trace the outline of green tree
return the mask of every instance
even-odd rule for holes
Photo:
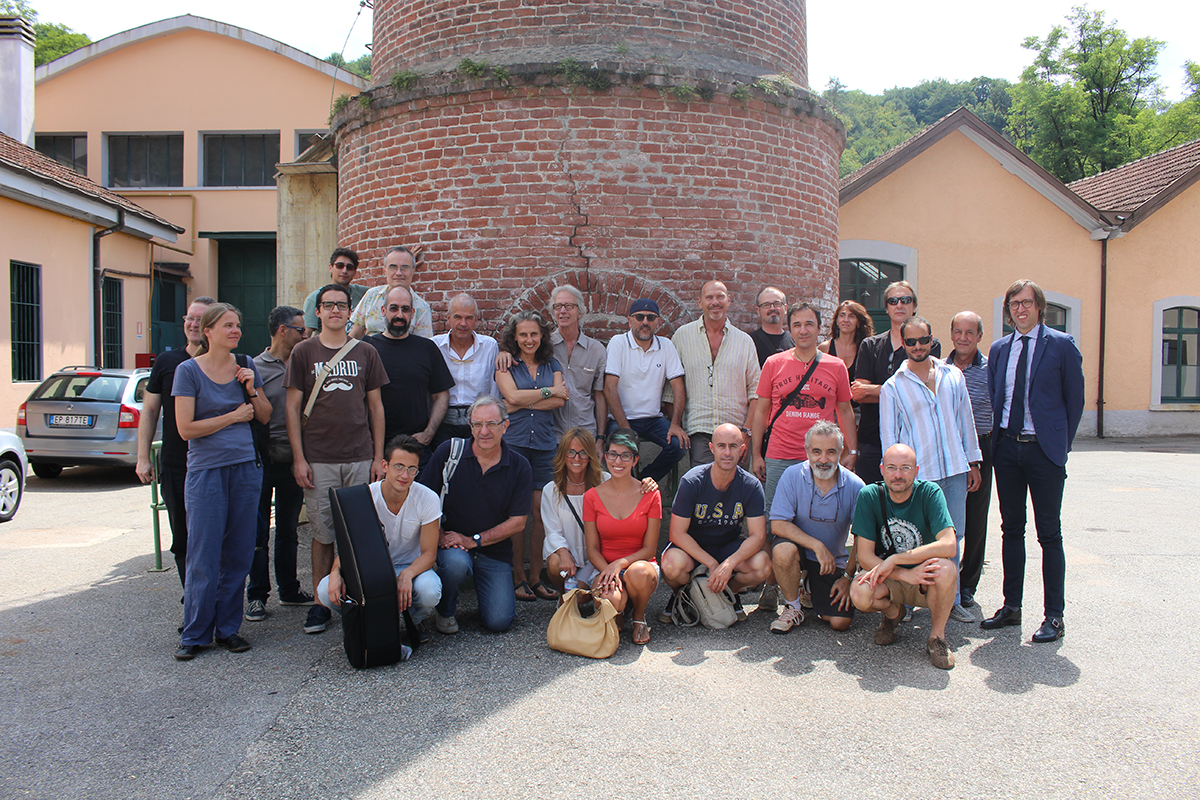
[[[823,95],[847,126],[847,145],[840,164],[840,174],[845,175],[856,170],[916,133],[921,127],[905,104],[895,99],[872,95],[858,90],[848,90],[835,78],[831,78]]]
[[[1103,12],[1091,12],[1085,7],[1075,7],[1064,26],[1055,26],[1045,38],[1028,37],[1022,45],[1035,53],[1034,62],[1023,71],[1020,83],[1013,88],[1013,104],[1007,129],[1013,141],[1040,164],[1066,182],[1112,168],[1140,155],[1149,137],[1144,127],[1157,119],[1153,112],[1163,104],[1155,70],[1158,56],[1165,43],[1147,36],[1131,40],[1123,30],[1105,20]]]
[[[36,40],[34,58],[37,67],[93,43],[91,39],[85,34],[77,32],[63,24],[53,23],[35,23],[34,28],[36,35]]]
[[[347,62],[340,53],[332,53],[323,60],[335,66],[346,70],[364,78],[370,79],[371,59],[371,54],[368,53],[353,61]]]

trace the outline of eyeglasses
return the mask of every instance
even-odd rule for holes
[[[567,457],[571,459],[585,458],[585,459],[590,457],[588,451],[569,449],[566,452]]]
[[[578,308],[578,303],[556,303],[551,306],[552,311],[570,310],[574,310]]]
[[[932,339],[931,334],[916,338],[905,338],[903,341],[906,346],[913,347],[917,345],[917,344],[926,345],[931,343]]]
[[[397,464],[389,464],[388,467],[404,475],[412,477],[416,477],[420,470],[420,466],[404,466]]]
[[[319,305],[323,310],[328,311],[338,310],[345,311],[349,310],[349,303],[347,302],[324,301]]]
[[[910,473],[914,468],[913,466],[908,464],[900,465],[896,465],[886,465],[883,467],[883,471],[890,474],[894,474],[898,472],[904,474]]]
[[[331,265],[338,269],[345,269],[356,270],[358,265],[349,262],[343,262],[339,261]]]
[[[1035,303],[1035,299],[1025,299],[1023,300],[1014,300],[1009,302],[1008,306],[1010,310],[1015,311],[1021,309],[1029,309],[1033,307]]]
[[[814,509],[815,504],[818,494],[814,489],[810,497],[810,503],[809,518],[815,521],[828,523],[832,523],[836,522],[840,514],[840,505],[841,493],[836,491],[833,495],[836,501],[835,512],[832,518],[825,518],[818,516]],[[822,498],[823,504],[827,505],[828,497]]]
[[[611,451],[607,451],[605,455],[611,461],[616,461],[618,460],[624,463],[630,463],[637,455],[629,451],[623,452]]]
[[[759,308],[781,308],[785,307],[786,303],[782,301],[768,301],[757,304]]]
[[[912,296],[903,296],[901,297],[890,297],[886,299],[886,305],[893,306],[900,304],[907,305],[913,305],[916,299]]]
[[[478,431],[485,428],[488,430],[493,431],[505,424],[504,421],[490,421],[477,422],[473,421],[469,423],[471,430]]]
[[[387,307],[388,311],[392,313],[401,313],[406,315],[414,312],[414,308],[411,305],[400,305],[392,304]]]
[[[707,367],[708,385],[713,388],[714,385],[714,378],[715,362]]]
[[[185,316],[182,318],[185,323],[195,324],[199,324],[201,321],[201,317]]]
[[[640,323],[652,322],[658,319],[658,315],[651,313],[639,313],[631,315],[633,319]]]

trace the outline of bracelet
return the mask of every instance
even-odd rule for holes
[[[853,449],[849,451],[849,454],[856,456],[860,454],[858,450],[853,450]]]
[[[256,398],[259,396],[257,392],[253,393],[255,394],[248,394],[248,397],[252,398]]]

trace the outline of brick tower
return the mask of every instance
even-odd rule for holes
[[[700,283],[713,275],[725,281],[732,295],[731,316],[740,326],[753,326],[753,297],[762,284],[777,283],[794,299],[813,299],[828,311],[837,300],[837,169],[845,138],[843,127],[808,88],[804,0],[611,0],[592,2],[576,0],[375,0],[372,90],[339,105],[333,120],[339,173],[338,239],[367,257],[370,276],[393,243],[425,248],[416,286],[435,308],[436,331],[450,293],[469,290],[480,302],[484,327],[492,332],[514,309],[545,309],[551,287],[569,281],[588,295],[587,332],[602,338],[624,329],[628,302],[640,296],[656,297],[667,321],[663,333],[697,316]]]

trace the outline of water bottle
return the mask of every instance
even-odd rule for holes
[[[568,592],[577,588],[579,584],[578,580],[574,575],[567,577],[567,570],[560,570],[560,576],[565,578],[564,587],[565,591]]]

